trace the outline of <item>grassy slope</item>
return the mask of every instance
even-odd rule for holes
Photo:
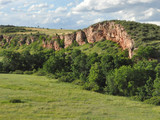
[[[134,101],[129,100],[128,98],[120,97],[105,95],[88,91],[83,90],[78,86],[72,84],[62,83],[58,83],[57,80],[49,79],[44,77],[23,75],[16,75],[0,74],[0,115],[0,120],[45,120],[66,119],[73,120],[71,119],[78,120],[108,120],[160,120],[160,107],[156,106],[149,105],[142,103]],[[25,103],[12,103],[8,102],[12,99],[21,99]]]
[[[118,44],[112,41],[106,40],[102,41],[101,41],[91,44],[88,43],[84,45],[75,47],[70,47],[73,49],[80,49],[80,50],[88,55],[95,52],[99,54],[117,54],[121,52],[122,52],[122,50]]]
[[[75,30],[60,29],[51,29],[41,28],[37,28],[23,27],[24,28],[27,30],[31,30],[30,31],[22,32],[6,33],[5,32],[6,35],[17,34],[31,34],[32,33],[33,34],[38,32],[43,34],[44,33],[47,35],[54,36],[52,35],[59,34],[65,34],[74,32]],[[2,33],[1,32],[1,27],[0,29],[0,34],[4,34]]]

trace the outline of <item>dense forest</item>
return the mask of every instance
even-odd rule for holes
[[[61,49],[60,51],[55,51],[52,49],[46,49],[42,47],[40,42],[35,42],[28,46],[26,45],[18,46],[14,42],[9,45],[7,45],[1,50],[0,55],[2,59],[0,62],[0,71],[3,73],[28,74],[45,75],[51,78],[55,78],[62,82],[67,82],[72,83],[83,86],[84,89],[99,92],[105,94],[117,95],[130,97],[135,100],[143,101],[151,104],[160,105],[160,71],[159,54],[158,50],[159,47],[158,40],[160,40],[160,27],[155,25],[136,23],[137,22],[116,21],[116,22],[125,26],[127,30],[131,35],[132,38],[135,39],[136,45],[139,48],[134,51],[135,55],[130,59],[128,56],[128,51],[126,50],[122,51],[118,44],[114,42],[107,40],[103,40],[99,42],[91,43],[87,43],[88,47],[82,50],[83,46],[79,46],[75,43],[71,46],[65,49]],[[42,37],[46,37],[49,41],[49,37],[44,35],[40,35],[36,38],[40,41],[42,41]],[[97,52],[88,52],[95,48]],[[62,46],[64,41],[57,42]],[[18,39],[14,40],[18,42]],[[151,44],[153,42],[156,44]]]

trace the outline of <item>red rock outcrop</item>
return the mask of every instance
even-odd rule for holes
[[[79,45],[81,45],[85,44],[85,40],[86,38],[89,43],[92,43],[103,40],[103,39],[107,40],[111,40],[118,43],[122,48],[123,50],[128,49],[129,53],[129,57],[131,58],[132,56],[132,52],[134,48],[134,39],[133,41],[129,35],[128,35],[123,26],[119,25],[120,24],[116,24],[113,22],[103,22],[91,26],[87,28],[72,34],[65,35],[64,39],[65,43],[65,48],[71,45],[75,39],[77,41]]]
[[[64,40],[65,39],[64,35],[61,35],[59,36],[61,40]]]
[[[79,31],[77,31],[76,34],[76,40],[79,45],[84,45],[86,42],[85,43],[86,37],[85,33],[81,30]]]
[[[54,50],[56,50],[56,51],[61,49],[61,48],[56,40],[55,42],[54,40]]]
[[[20,46],[21,46],[26,43],[26,41],[27,37],[23,37],[25,38],[21,38],[19,42],[18,42]]]
[[[76,34],[74,33],[70,34],[68,34],[64,36],[64,40],[65,48],[66,48],[71,45],[72,45],[73,41],[77,40],[76,39]]]
[[[133,55],[132,52],[134,48],[134,39],[133,41],[129,35],[128,35],[123,26],[119,25],[120,24],[115,24],[115,22],[100,22],[102,23],[98,23],[87,28],[76,32],[64,35],[57,35],[52,37],[52,40],[45,41],[45,37],[42,42],[42,46],[45,48],[55,49],[56,50],[60,50],[61,48],[57,40],[64,40],[64,48],[66,48],[70,46],[73,42],[77,42],[80,45],[82,45],[86,43],[86,41],[90,43],[92,43],[103,40],[111,40],[118,43],[122,48],[123,50],[128,49],[130,59]],[[29,45],[40,38],[34,36],[30,36],[24,39],[20,39],[19,44],[21,45],[27,43],[25,44]],[[6,39],[6,43],[7,41],[9,44],[13,37],[2,35],[0,37],[0,43],[2,47],[5,43],[1,40]]]
[[[10,44],[10,42],[12,38],[11,36],[3,36],[3,37],[6,41],[6,42]]]
[[[31,39],[29,38],[27,38],[26,43],[28,45],[32,44],[31,43]]]

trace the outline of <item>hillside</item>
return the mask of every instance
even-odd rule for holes
[[[51,29],[45,28],[27,27],[21,27],[9,25],[0,25],[0,32],[1,36],[3,34],[7,35],[20,34],[34,34],[38,32],[41,34],[44,34],[52,36],[58,34],[66,34],[74,32],[75,30],[58,29]]]
[[[122,49],[123,50],[127,49],[129,51],[129,55],[130,59],[132,57],[134,53],[133,51],[137,49],[140,46],[152,46],[156,48],[157,49],[159,49],[160,45],[159,46],[160,40],[160,27],[155,25],[149,24],[144,24],[135,22],[127,21],[123,21],[114,20],[110,21],[106,21],[102,22],[92,25],[87,28],[80,30],[75,31],[73,30],[62,30],[51,29],[29,28],[22,27],[8,26],[1,26],[0,29],[1,33],[0,40],[0,46],[3,48],[14,48],[18,49],[18,47],[24,45],[39,44],[38,46],[40,47],[58,50],[71,46],[72,44],[81,46],[87,43],[91,43],[98,42],[102,40],[110,40],[115,42],[119,44]],[[9,33],[6,32],[8,29]],[[33,43],[36,42],[38,43]]]
[[[54,79],[47,79],[46,77],[23,75],[16,75],[0,74],[0,96],[1,94],[0,101],[0,120],[11,120],[9,119],[16,120],[52,120],[50,119],[59,120],[65,119],[74,120],[82,120],[86,119],[93,120],[148,120],[160,120],[160,107],[156,106],[148,105],[140,102],[132,101],[129,99],[124,97],[120,97],[101,94],[84,90],[83,90],[78,86],[73,84],[63,83],[59,83]]]
[[[105,21],[92,25],[87,28],[64,34],[56,34],[52,36],[38,32],[30,34],[11,34],[7,35],[3,34],[0,37],[0,72],[3,73],[26,74],[36,74],[46,76],[51,76],[61,82],[75,83],[79,85],[84,89],[101,93],[131,97],[136,100],[143,101],[150,104],[160,105],[160,68],[159,39],[160,41],[159,32],[160,27],[152,24],[144,24],[126,21]],[[21,28],[15,28],[23,31],[21,32],[29,32],[29,29],[25,31]]]

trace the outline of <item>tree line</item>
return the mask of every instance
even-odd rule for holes
[[[4,58],[0,63],[0,71],[8,73],[14,72],[18,70],[24,72],[28,71],[37,72],[52,76],[60,81],[65,82],[72,82],[75,84],[82,85],[84,89],[90,90],[107,94],[125,96],[129,96],[137,100],[145,101],[149,103],[160,104],[160,64],[157,60],[157,52],[154,48],[147,46],[149,47],[140,47],[137,51],[135,56],[131,59],[128,58],[127,50],[117,55],[106,54],[102,54],[98,55],[97,53],[93,53],[88,55],[84,53],[78,49],[73,49],[73,51],[66,52],[64,49],[60,51],[46,50],[45,52],[44,50],[31,54],[28,50],[21,52],[17,52],[5,50],[2,54]]]

